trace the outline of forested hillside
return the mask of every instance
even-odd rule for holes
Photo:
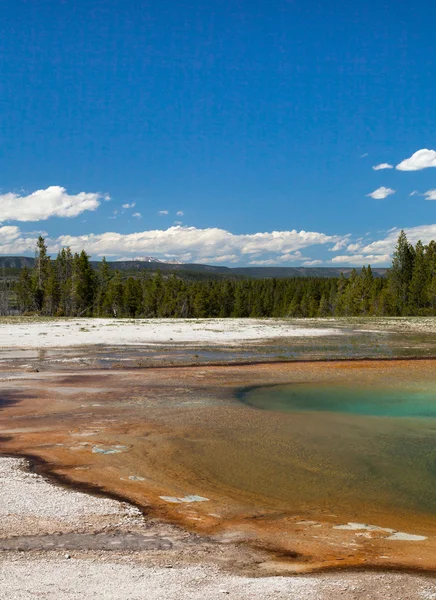
[[[34,266],[30,269],[25,266],[20,270],[18,280],[2,292],[1,313],[41,314],[51,316],[171,317],[193,318],[210,317],[316,317],[370,315],[436,315],[436,242],[424,246],[420,241],[414,247],[409,243],[405,234],[401,232],[387,277],[375,277],[369,265],[358,272],[353,270],[348,278],[301,278],[237,279],[233,277],[216,279],[196,280],[183,279],[176,273],[163,275],[160,271],[153,273],[143,270],[132,276],[111,270],[104,259],[94,270],[85,251],[73,255],[68,247],[63,249],[54,261],[48,256],[44,238],[39,238]]]
[[[317,277],[338,277],[342,274],[347,277],[354,270],[350,267],[269,267],[262,266],[246,267],[229,267],[225,266],[191,263],[180,263],[157,261],[157,259],[150,258],[146,260],[136,260],[106,261],[110,270],[120,270],[123,275],[129,274],[137,277],[138,271],[147,270],[150,274],[159,270],[165,275],[173,273],[183,279],[194,279],[251,278],[263,279],[268,278]],[[17,275],[24,266],[31,269],[35,264],[35,259],[31,257],[7,256],[0,256],[0,269],[5,271],[6,275]],[[373,269],[374,276],[384,276],[388,268],[378,268]],[[100,261],[90,261],[91,266],[97,271],[100,266]]]

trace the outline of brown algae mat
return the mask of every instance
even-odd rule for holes
[[[30,373],[3,379],[0,383],[0,431],[2,453],[38,457],[41,469],[74,484],[103,491],[131,501],[151,515],[173,522],[222,542],[239,542],[271,551],[270,572],[294,573],[336,568],[414,569],[432,571],[436,570],[436,519],[433,511],[435,488],[432,448],[436,427],[432,413],[387,413],[328,406],[325,410],[286,409],[286,402],[268,409],[268,405],[256,404],[259,388],[268,402],[268,390],[276,394],[277,386],[284,386],[284,393],[310,386],[308,400],[315,389],[322,399],[324,390],[339,390],[339,395],[361,394],[407,392],[431,406],[433,388],[436,393],[436,360],[407,361],[317,362],[121,370]]]

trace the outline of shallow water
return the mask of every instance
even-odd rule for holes
[[[286,413],[286,418],[299,417],[305,428],[305,444],[310,453],[309,463],[322,457],[325,465],[329,465],[327,482],[322,483],[327,487],[345,487],[344,477],[353,482],[353,494],[357,505],[366,501],[392,508],[399,507],[436,514],[436,382],[418,382],[407,379],[407,373],[400,385],[392,384],[385,386],[379,381],[378,386],[361,384],[355,386],[296,383],[288,385],[269,386],[243,390],[238,396],[246,405],[272,413]],[[271,484],[277,476],[272,463],[271,474]]]

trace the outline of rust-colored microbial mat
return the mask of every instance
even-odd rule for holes
[[[436,569],[436,361],[424,360],[267,364],[262,365],[186,367],[33,373],[0,382],[0,429],[2,452],[39,457],[47,462],[46,469],[75,483],[95,486],[142,505],[148,512],[227,542],[236,540],[271,550],[272,559],[286,571],[297,572],[338,567]]]

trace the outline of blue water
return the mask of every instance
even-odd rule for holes
[[[333,386],[306,384],[297,384],[263,387],[246,390],[241,393],[240,398],[244,403],[260,409],[285,412],[308,411],[345,413],[359,415],[385,417],[436,418],[436,384],[423,387],[410,387],[406,389],[380,388],[363,388],[345,387],[341,385]]]

